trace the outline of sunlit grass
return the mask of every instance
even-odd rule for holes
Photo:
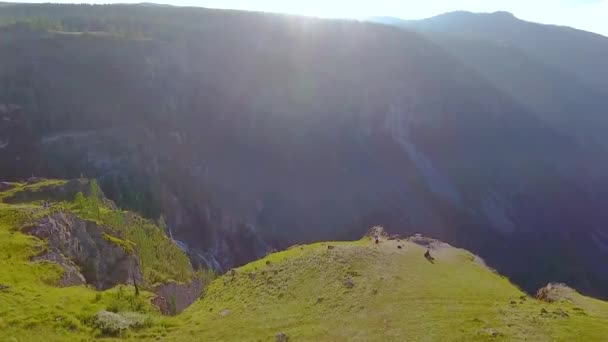
[[[0,341],[88,341],[101,335],[93,320],[100,310],[123,312],[135,311],[144,315],[146,324],[119,337],[128,340],[207,341],[274,341],[277,334],[284,331],[294,341],[485,341],[489,340],[570,341],[603,341],[608,335],[608,303],[585,297],[572,291],[564,301],[548,304],[529,297],[506,279],[479,263],[466,251],[445,246],[433,251],[434,265],[423,258],[424,248],[408,241],[384,240],[378,245],[366,239],[350,242],[329,242],[298,246],[273,254],[228,273],[212,282],[207,288],[202,299],[176,317],[162,317],[149,303],[151,294],[145,291],[137,298],[132,287],[119,287],[101,293],[84,286],[61,288],[55,286],[63,271],[55,265],[45,262],[31,262],[30,258],[44,250],[45,243],[21,232],[19,228],[59,208],[114,227],[123,234],[117,244],[136,248],[151,265],[149,269],[160,274],[159,278],[178,278],[183,259],[174,256],[175,250],[162,251],[170,242],[157,225],[127,213],[119,212],[81,198],[72,202],[56,203],[45,209],[40,203],[0,204],[0,337]]]
[[[176,340],[192,340],[265,341],[272,340],[277,333],[286,332],[297,341],[415,341],[419,340],[470,341],[490,339],[548,341],[556,340],[581,341],[602,340],[608,333],[608,304],[580,296],[582,302],[596,302],[594,309],[574,310],[578,304],[565,302],[552,304],[541,302],[529,297],[506,279],[474,261],[473,256],[466,251],[450,248],[440,250],[435,253],[436,263],[431,265],[423,256],[424,248],[409,242],[385,241],[378,246],[366,240],[352,242],[334,242],[295,247],[283,252],[274,254],[238,269],[213,282],[207,290],[205,298],[179,317],[184,323],[183,330],[176,330]],[[560,317],[552,312],[561,310],[567,313],[569,318]],[[349,289],[345,284],[347,277],[355,285]],[[543,308],[548,311],[548,315],[540,314]]]

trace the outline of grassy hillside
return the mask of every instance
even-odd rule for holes
[[[144,287],[149,288],[155,282],[172,279],[183,281],[191,279],[193,275],[186,256],[167,238],[159,227],[134,215],[112,209],[95,196],[96,187],[93,182],[88,197],[79,193],[74,200],[66,199],[54,202],[47,208],[43,204],[50,195],[59,193],[57,189],[67,183],[59,180],[47,180],[32,185],[15,183],[13,189],[0,193],[2,201],[17,194],[24,194],[17,204],[0,203],[0,341],[54,341],[89,340],[94,336],[104,335],[95,321],[96,314],[104,309],[137,317],[137,328],[162,334],[170,324],[161,320],[158,310],[148,303],[153,294],[145,291],[137,298],[133,287],[121,286],[101,293],[85,286],[62,288],[57,286],[63,270],[55,264],[44,261],[32,262],[31,258],[42,253],[46,247],[45,242],[21,232],[21,228],[55,211],[68,211],[87,219],[98,220],[118,230],[122,235],[112,238],[135,249],[140,256],[144,278]],[[117,217],[124,217],[119,225]]]
[[[506,279],[493,272],[469,252],[446,246],[434,250],[435,263],[431,264],[423,256],[425,248],[411,242],[383,241],[378,245],[364,239],[354,242],[319,243],[307,246],[297,246],[287,251],[274,254],[236,270],[235,275],[228,274],[214,282],[208,289],[205,298],[182,315],[184,327],[176,331],[177,340],[270,341],[278,332],[285,332],[295,341],[363,341],[456,340],[465,341],[494,339],[543,341],[560,340],[599,341],[608,336],[608,304],[572,293],[562,302],[549,304],[528,297]],[[352,289],[346,285],[347,279],[352,281]]]
[[[0,193],[0,199],[10,198],[19,205],[1,204],[0,218],[9,224],[21,226],[56,212],[67,212],[75,214],[80,217],[114,229],[120,235],[115,237],[107,237],[118,244],[122,244],[127,249],[135,248],[140,259],[146,285],[151,286],[157,283],[171,281],[185,282],[191,280],[193,273],[188,258],[180,249],[167,238],[164,231],[164,223],[157,224],[138,215],[117,208],[107,202],[96,181],[79,180],[83,184],[86,194],[79,192],[72,196],[63,188],[67,182],[63,180],[45,180],[35,184],[26,184],[14,183],[15,187],[7,191]],[[48,207],[43,206],[44,202],[51,203]]]
[[[201,299],[177,317],[162,317],[148,302],[150,292],[135,298],[133,287],[120,287],[100,293],[83,286],[67,288],[55,287],[62,270],[47,262],[31,262],[29,258],[44,249],[44,242],[20,233],[18,226],[46,213],[39,202],[29,203],[0,205],[0,341],[84,341],[104,335],[95,317],[101,309],[140,317],[140,322],[117,338],[128,340],[202,341],[274,341],[279,333],[286,333],[291,341],[473,341],[477,340],[598,341],[608,336],[608,303],[581,296],[572,290],[564,289],[555,294],[562,300],[552,303],[542,302],[527,296],[505,278],[486,267],[480,259],[466,251],[438,243],[433,248],[434,264],[422,257],[426,248],[407,240],[382,240],[378,246],[367,238],[352,242],[327,242],[293,247],[232,271],[212,282]],[[103,206],[100,214],[83,198],[62,205],[75,212],[108,221],[110,209]],[[177,269],[180,263],[163,254],[168,265]],[[34,189],[52,185],[48,183],[26,186]],[[2,195],[24,190],[25,184]],[[123,231],[128,232],[129,226],[124,224]],[[135,248],[143,243],[136,239]],[[85,198],[96,198],[94,192]],[[152,268],[162,274],[162,268]]]

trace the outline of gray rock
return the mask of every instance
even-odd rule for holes
[[[66,286],[80,284],[81,276],[98,290],[105,290],[120,284],[132,284],[134,279],[139,283],[143,279],[137,257],[134,253],[108,240],[105,236],[117,237],[118,233],[107,227],[98,225],[96,222],[84,220],[70,213],[59,212],[44,218],[34,225],[23,229],[26,233],[47,241],[48,245],[48,252],[43,255],[33,258],[47,260],[58,263],[66,270],[62,282]]]
[[[153,292],[158,296],[152,299],[152,304],[158,307],[162,314],[167,315],[172,315],[179,314],[199,298],[203,289],[203,282],[197,279],[188,284],[170,283],[161,285],[155,288]]]
[[[553,302],[565,300],[570,300],[574,290],[570,288],[566,285],[561,283],[551,283],[546,286],[538,290],[535,297],[539,300],[551,303]]]
[[[289,335],[283,332],[281,332],[276,335],[276,342],[288,342],[289,340]]]

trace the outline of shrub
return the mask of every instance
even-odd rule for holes
[[[112,337],[123,336],[129,329],[138,329],[151,326],[153,321],[147,316],[140,313],[132,312],[116,313],[103,310],[97,313],[94,322],[95,328],[99,330],[103,336],[114,336]]]
[[[101,311],[96,314],[95,321],[95,328],[99,329],[103,336],[121,336],[128,330],[130,326],[129,322],[126,318],[119,314],[107,311]]]

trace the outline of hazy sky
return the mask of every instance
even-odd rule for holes
[[[327,17],[347,17],[352,18],[375,15],[392,16],[407,19],[420,19],[455,10],[466,10],[476,12],[492,12],[500,10],[512,12],[518,17],[525,20],[544,23],[571,26],[576,28],[599,33],[608,36],[608,0],[416,0],[298,0],[148,0],[135,1],[121,0],[91,0],[85,1],[61,0],[58,2],[124,3],[145,1],[171,4],[175,5],[241,9],[290,13]],[[44,2],[33,0],[25,0],[25,2]]]

